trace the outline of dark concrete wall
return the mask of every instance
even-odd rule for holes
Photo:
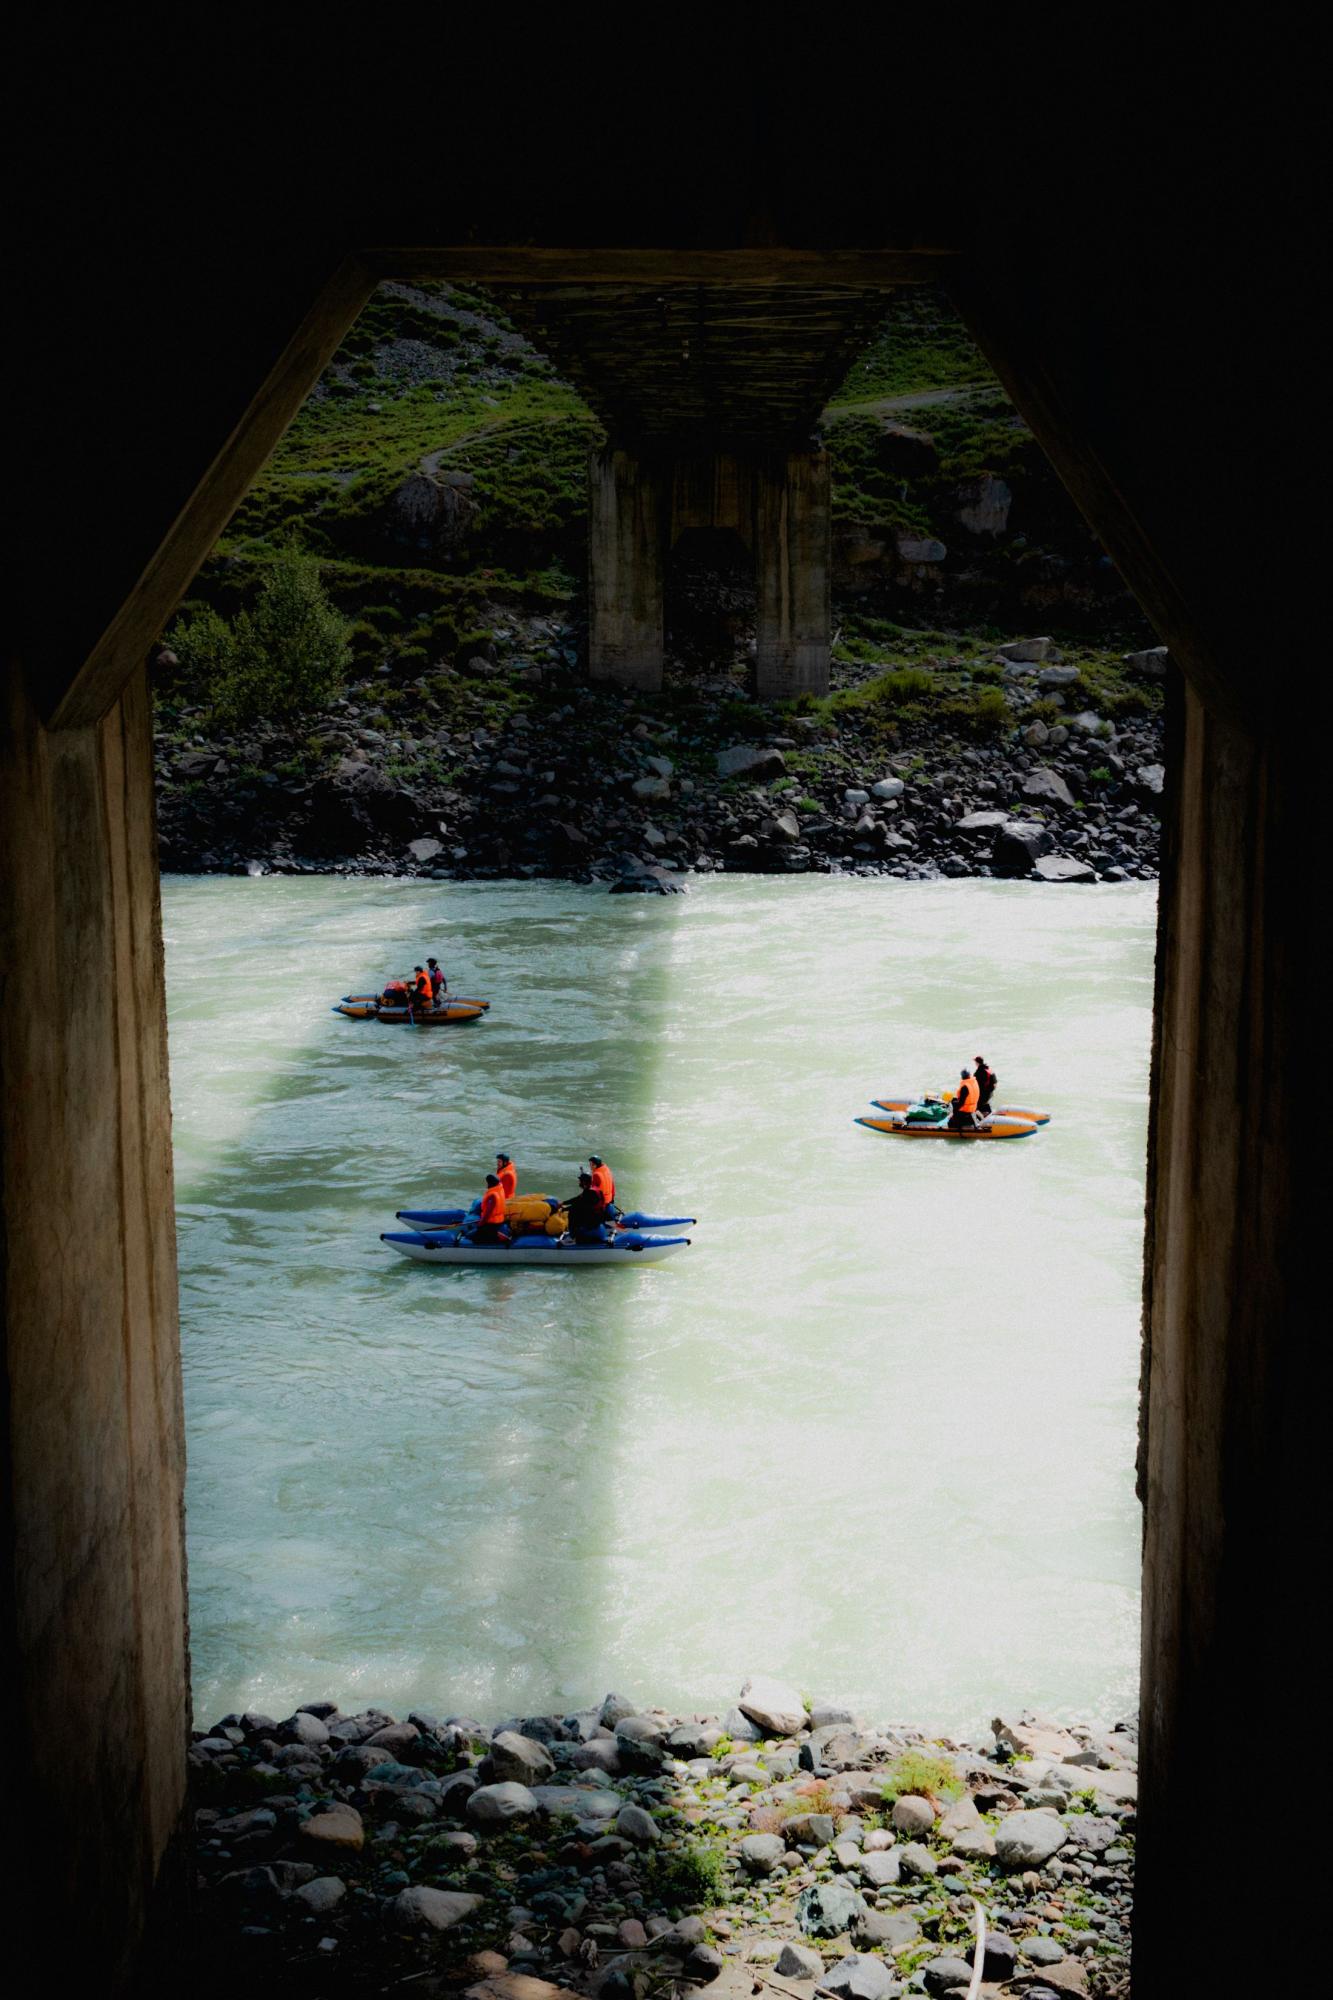
[[[1198,1990],[1200,1933],[1218,1914],[1214,1833],[1235,1807],[1228,1752],[1255,1730],[1281,1741],[1303,1719],[1323,1608],[1300,1558],[1320,1546],[1327,1497],[1303,1278],[1316,1267],[1309,1191],[1323,1182],[1322,1123],[1309,1115],[1317,894],[1316,754],[1302,734],[1320,694],[1321,575],[1275,529],[1314,518],[1280,445],[1301,440],[1299,399],[1325,372],[1308,311],[1311,163],[1290,79],[1303,65],[1290,31],[1271,53],[1246,21],[1242,40],[1097,28],[1096,58],[1043,92],[1026,49],[920,48],[917,28],[895,20],[895,63],[843,60],[827,107],[803,51],[662,54],[653,71],[662,104],[593,71],[571,91],[508,49],[503,100],[465,87],[454,20],[352,50],[294,13],[267,21],[263,49],[216,16],[195,48],[191,16],[81,18],[72,36],[56,11],[46,69],[22,67],[33,122],[22,154],[22,230],[11,258],[22,421],[10,473],[23,504],[9,614],[29,664],[7,681],[0,783],[2,1166],[8,1475],[3,1615],[20,1846],[9,1881],[112,1985],[127,1962],[182,1803],[185,1667],[179,1533],[180,1464],[161,987],[151,855],[151,767],[137,647],[153,635],[369,281],[356,252],[379,251],[378,268],[448,270],[429,246],[493,243],[544,256],[629,247],[638,281],[689,275],[689,253],[757,246],[777,280],[823,248],[854,259],[865,246],[952,252],[955,290],[1025,413],[1189,678],[1163,896],[1151,1173],[1143,1487],[1146,1505],[1144,1803],[1135,1980],[1137,2000]],[[31,702],[76,728],[43,736]]]
[[[153,813],[150,709],[142,669],[97,727],[49,735],[36,719],[20,674],[5,680],[0,755],[0,1222],[3,1268],[5,1505],[3,1593],[7,1659],[9,1894],[33,1941],[48,1936],[68,1974],[122,1972],[177,1837],[184,1802],[188,1709],[183,1531],[183,1445],[163,967]]]

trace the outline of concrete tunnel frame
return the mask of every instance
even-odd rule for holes
[[[123,1979],[145,1925],[182,1908],[187,1675],[180,1512],[183,1466],[160,931],[152,821],[152,743],[144,658],[194,574],[381,276],[410,274],[482,283],[569,273],[611,281],[703,270],[713,280],[760,267],[779,283],[945,280],[1034,432],[1186,670],[1171,719],[1171,793],[1164,833],[1150,1131],[1140,1483],[1145,1510],[1142,1803],[1134,1979],[1141,2000],[1176,1989],[1186,1961],[1171,1918],[1176,1897],[1207,1895],[1208,1870],[1181,1874],[1217,1730],[1248,1687],[1277,1685],[1247,1650],[1253,1624],[1287,1617],[1300,1567],[1280,1530],[1304,1490],[1301,1330],[1289,1318],[1303,1189],[1282,1111],[1305,1048],[1297,1031],[1297,991],[1309,965],[1306,924],[1291,922],[1281,886],[1299,868],[1309,821],[1299,793],[1301,748],[1238,705],[1217,610],[1191,592],[1190,548],[1110,475],[1107,453],[1080,436],[1077,355],[1063,372],[1003,268],[934,254],[490,250],[364,252],[336,271],[96,645],[42,716],[18,676],[12,677],[0,824],[16,857],[13,933],[32,941],[1,1028],[5,1075],[24,1086],[4,1107],[13,1546],[37,1565],[38,1583],[16,1599],[11,1643],[31,1730],[55,1730],[59,1714],[105,1715],[118,1702],[134,1717],[134,1741],[93,1798],[85,1771],[68,1758],[49,1781],[51,1824],[69,1833],[65,1896],[87,1896],[103,1965]],[[94,1165],[120,1189],[119,1209],[85,1236],[87,1257],[116,1276],[116,1295],[71,1309],[35,1216],[86,1217]],[[22,999],[50,973],[58,932],[87,936],[90,962],[118,996],[108,1021],[24,1022]],[[114,1156],[98,1162],[44,1157],[75,1105],[106,1104]],[[98,1482],[91,1500],[66,1482],[56,1459],[96,1439]],[[92,1507],[68,1551],[51,1531]],[[99,1658],[79,1657],[75,1621],[97,1634]],[[39,1337],[27,1340],[15,1298]]]

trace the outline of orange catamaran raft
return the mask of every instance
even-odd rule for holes
[[[352,1019],[373,1020],[392,1025],[411,1025],[424,1028],[458,1024],[478,1019],[489,1010],[489,1001],[446,994],[443,1004],[427,1010],[412,1007],[405,998],[401,1004],[385,1005],[377,994],[343,996],[330,1010]]]

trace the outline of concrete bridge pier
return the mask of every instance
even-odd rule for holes
[[[829,686],[831,630],[830,573],[831,533],[831,491],[828,453],[808,450],[784,455],[760,465],[756,476],[754,545],[757,569],[757,609],[755,693],[760,700],[789,700],[803,693],[825,694]]]
[[[828,690],[831,622],[829,581],[831,518],[829,462],[822,449],[747,456],[725,453],[650,460],[613,445],[592,454],[589,471],[589,651],[591,676],[648,692],[661,688],[663,674],[666,565],[669,551],[688,528],[733,528],[752,551],[756,570],[757,620],[754,692],[760,699],[777,700]]]
[[[589,661],[591,677],[646,691],[656,691],[662,686],[664,645],[665,487],[661,471],[621,448],[610,447],[592,454],[589,469]]]

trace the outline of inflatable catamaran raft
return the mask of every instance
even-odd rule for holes
[[[877,1110],[886,1115],[858,1117],[855,1122],[886,1135],[920,1138],[927,1137],[969,1142],[1030,1136],[1050,1120],[1050,1113],[1032,1109],[997,1107],[978,1127],[955,1130],[949,1126],[949,1106],[943,1095],[922,1094],[916,1097],[901,1096],[872,1100]]]
[[[348,995],[332,1006],[331,1011],[352,1019],[373,1020],[392,1025],[406,1024],[426,1028],[463,1023],[477,1019],[490,1009],[490,1001],[446,994],[444,1004],[427,1011],[416,1010],[406,1005],[385,1007],[377,994],[365,995]]]
[[[691,1238],[681,1235],[663,1236],[646,1232],[694,1227],[695,1217],[661,1216],[638,1212],[623,1214],[602,1241],[572,1243],[563,1240],[567,1217],[557,1199],[537,1193],[516,1196],[506,1204],[506,1223],[514,1235],[509,1245],[468,1241],[469,1227],[477,1221],[478,1202],[471,1209],[399,1210],[396,1218],[415,1227],[381,1234],[381,1241],[400,1255],[422,1262],[458,1265],[526,1266],[563,1269],[585,1265],[634,1265],[659,1262],[688,1246]]]

